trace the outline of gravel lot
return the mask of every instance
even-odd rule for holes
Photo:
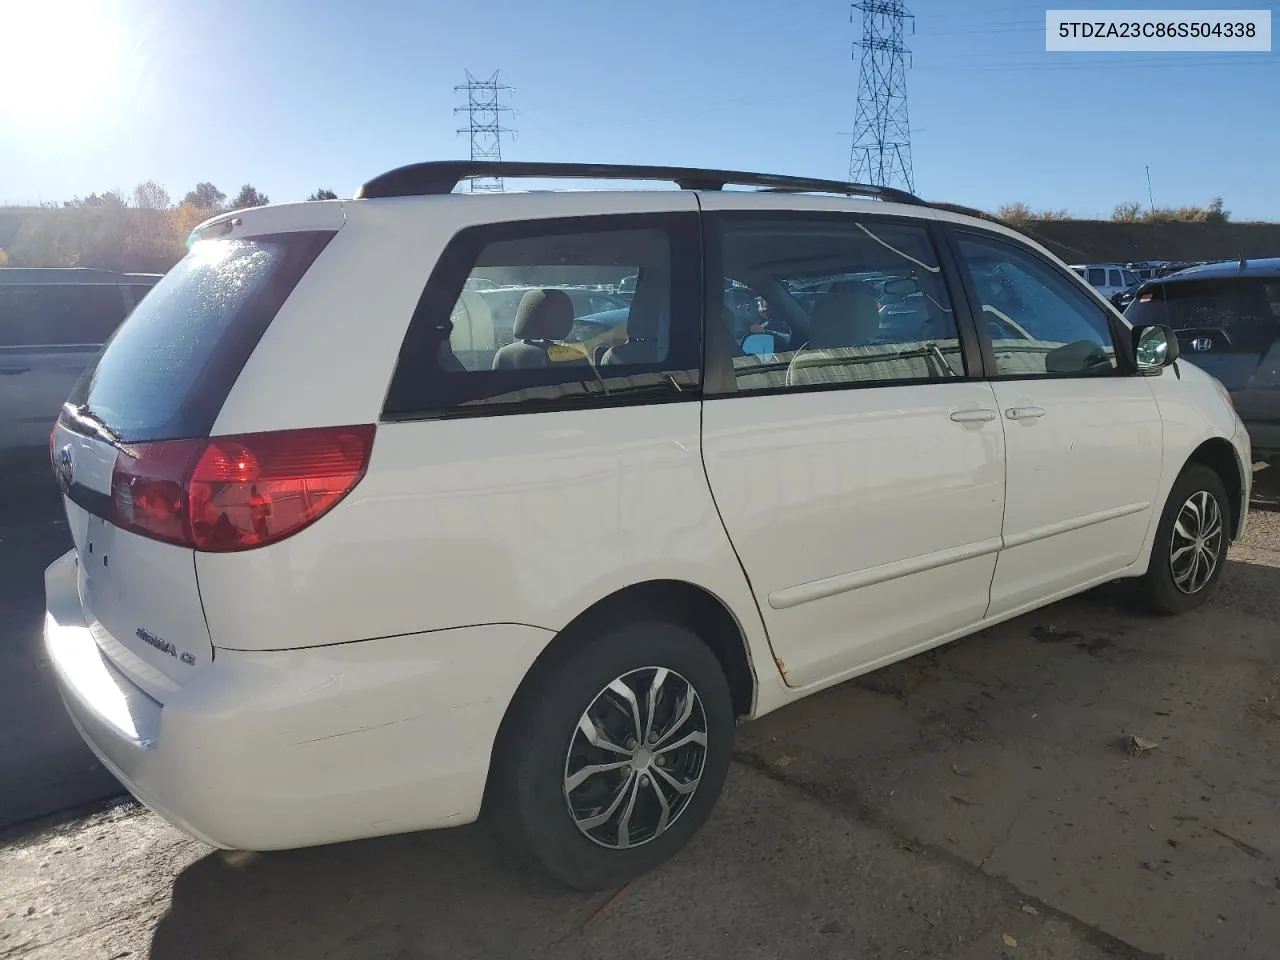
[[[127,802],[69,822],[25,822],[0,837],[0,958],[260,958],[657,957],[1271,958],[1280,942],[1280,650],[1280,513],[1256,509],[1245,541],[1234,548],[1222,589],[1210,607],[1174,621],[1134,616],[1115,587],[1097,590],[808,699],[742,728],[728,789],[711,823],[678,860],[620,891],[596,895],[564,893],[513,867],[477,827],[286,853],[233,856],[212,851]],[[37,726],[6,715],[0,756],[0,813],[30,815],[29,784],[10,774],[42,769],[45,810],[89,799],[111,787],[55,720]],[[39,666],[36,652],[6,649],[4,702],[21,692],[33,706],[42,694],[10,671]],[[3,636],[30,643],[29,604],[6,586],[0,623]],[[4,524],[2,550],[18,532],[23,557],[56,550],[57,530]],[[11,553],[0,553],[4,578],[35,582]],[[1133,757],[1119,744],[1130,733],[1159,744]]]

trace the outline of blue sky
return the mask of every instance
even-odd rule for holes
[[[644,4],[577,0],[360,0],[222,0],[216,3],[158,3],[153,0],[0,0],[7,43],[26,30],[0,106],[0,203],[54,201],[155,179],[176,198],[204,179],[231,193],[248,181],[275,200],[301,199],[322,185],[348,197],[365,178],[408,161],[465,157],[468,146],[453,111],[466,70],[485,77],[497,69],[511,86],[517,135],[503,146],[506,159],[652,163],[727,167],[836,178],[846,177],[857,77],[851,46],[861,29],[842,0],[648,0]],[[917,193],[989,209],[1010,201],[1104,217],[1122,200],[1147,201],[1146,164],[1157,205],[1203,204],[1220,194],[1236,219],[1280,219],[1280,53],[1045,53],[1043,2],[914,0],[915,30],[908,84]],[[1125,8],[1076,0],[1054,8]]]

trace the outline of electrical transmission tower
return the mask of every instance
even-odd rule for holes
[[[455,86],[455,92],[466,91],[467,104],[455,108],[455,114],[467,113],[469,126],[457,129],[458,134],[467,133],[470,137],[470,160],[501,161],[502,134],[514,134],[514,130],[503,126],[503,115],[514,113],[514,109],[501,103],[501,96],[513,88],[498,81],[498,71],[486,80],[478,80],[467,70],[467,83]],[[502,178],[483,178],[469,180],[469,189],[473,192],[504,190]]]
[[[906,87],[906,62],[909,52],[903,41],[905,20],[914,18],[901,0],[864,0],[851,6],[862,13],[863,37],[854,45],[861,50],[858,94],[849,171],[850,180],[881,186],[900,187],[914,193]]]

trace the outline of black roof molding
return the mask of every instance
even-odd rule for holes
[[[827,193],[875,198],[884,201],[915,205],[927,205],[920,198],[908,192],[889,187],[773,174],[694,168],[611,164],[488,161],[434,161],[407,165],[384,173],[363,184],[355,194],[355,199],[449,194],[463,181],[478,178],[528,178],[668,181],[688,190],[722,190],[726,185],[759,187],[773,191]]]

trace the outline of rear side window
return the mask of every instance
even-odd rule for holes
[[[1222,333],[1235,346],[1247,349],[1267,348],[1280,334],[1280,279],[1242,277],[1171,282],[1159,284],[1143,292],[1125,311],[1125,318],[1135,325],[1158,323],[1167,325],[1176,331]]]
[[[186,257],[149,291],[79,382],[68,402],[97,420],[124,442],[141,442],[207,435],[232,385],[272,318],[332,234],[308,232],[275,235],[246,240],[209,240],[196,243]]]
[[[1100,287],[1105,285],[1106,270],[1099,268],[1089,268],[1087,272],[1087,282],[1093,286]]]
[[[120,288],[114,284],[65,284],[0,286],[0,346],[101,346],[125,317],[126,309]]]
[[[697,397],[700,360],[700,252],[696,214],[599,217],[501,224],[464,230],[453,240],[431,276],[406,335],[383,413],[390,418],[412,418],[503,412],[531,412],[627,402],[649,402]],[[627,301],[610,294],[628,276],[637,276],[635,295]]]

